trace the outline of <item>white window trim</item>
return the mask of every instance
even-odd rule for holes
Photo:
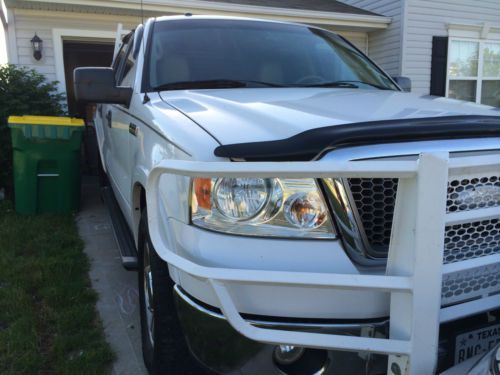
[[[500,40],[496,39],[482,39],[462,37],[449,37],[448,43],[446,75],[446,83],[445,96],[449,98],[449,84],[450,80],[472,80],[477,82],[476,87],[476,99],[474,103],[481,104],[482,86],[482,81],[493,80],[500,80],[500,77],[483,77],[483,63],[484,65],[483,56],[484,44],[489,43],[500,43]],[[450,55],[452,43],[454,41],[459,41],[476,42],[479,44],[478,57],[478,72],[477,76],[469,77],[456,77],[450,78],[448,73],[450,68],[451,62]]]
[[[500,24],[493,24],[486,22],[481,24],[447,24],[448,36],[451,38],[481,39],[486,39],[490,40],[499,41],[500,39]]]
[[[63,41],[68,39],[81,40],[90,40],[115,41],[117,33],[115,31],[103,30],[94,30],[72,29],[58,29],[56,28],[52,30],[56,77],[59,82],[58,87],[60,92],[66,93],[66,88],[64,64],[63,49]]]

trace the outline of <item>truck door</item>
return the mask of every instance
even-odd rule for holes
[[[132,156],[129,150],[129,120],[128,109],[125,105],[112,104],[104,106],[103,111],[103,121],[108,135],[109,145],[109,152],[105,156],[108,169],[108,175],[116,198],[123,212],[127,214],[130,210],[131,175],[132,173],[131,166]],[[124,43],[117,56],[115,77],[117,87],[121,85],[124,77],[129,75],[130,70],[134,64],[128,59],[133,43],[133,34],[129,34],[124,39]]]

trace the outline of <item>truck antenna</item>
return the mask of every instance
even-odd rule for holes
[[[141,18],[141,23],[144,24],[144,15],[143,4],[143,0],[140,0],[140,4]]]
[[[140,0],[141,21],[141,22],[143,29],[144,27],[144,17],[143,0]],[[145,104],[151,100],[145,91],[143,99],[143,104]],[[145,55],[145,41],[143,37],[142,39],[143,47],[142,45],[143,53],[143,59]]]

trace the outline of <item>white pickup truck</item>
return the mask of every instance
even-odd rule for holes
[[[461,373],[498,374],[500,327],[500,110],[465,102],[402,92],[409,80],[391,77],[340,35],[316,27],[251,19],[185,15],[151,19],[124,37],[111,68],[80,68],[75,71],[75,91],[79,101],[98,104],[95,119],[105,190],[125,267],[138,270],[144,361],[153,374],[182,374],[210,372],[229,374],[408,374]]]

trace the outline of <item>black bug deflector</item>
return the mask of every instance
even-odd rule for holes
[[[233,144],[219,146],[214,150],[215,155],[221,157],[244,159],[250,161],[286,161],[311,160],[316,158],[327,150],[344,147],[373,144],[420,141],[494,137],[500,137],[500,117],[493,116],[465,115],[463,116],[454,116],[389,120],[365,122],[319,128],[306,131],[282,140]]]

